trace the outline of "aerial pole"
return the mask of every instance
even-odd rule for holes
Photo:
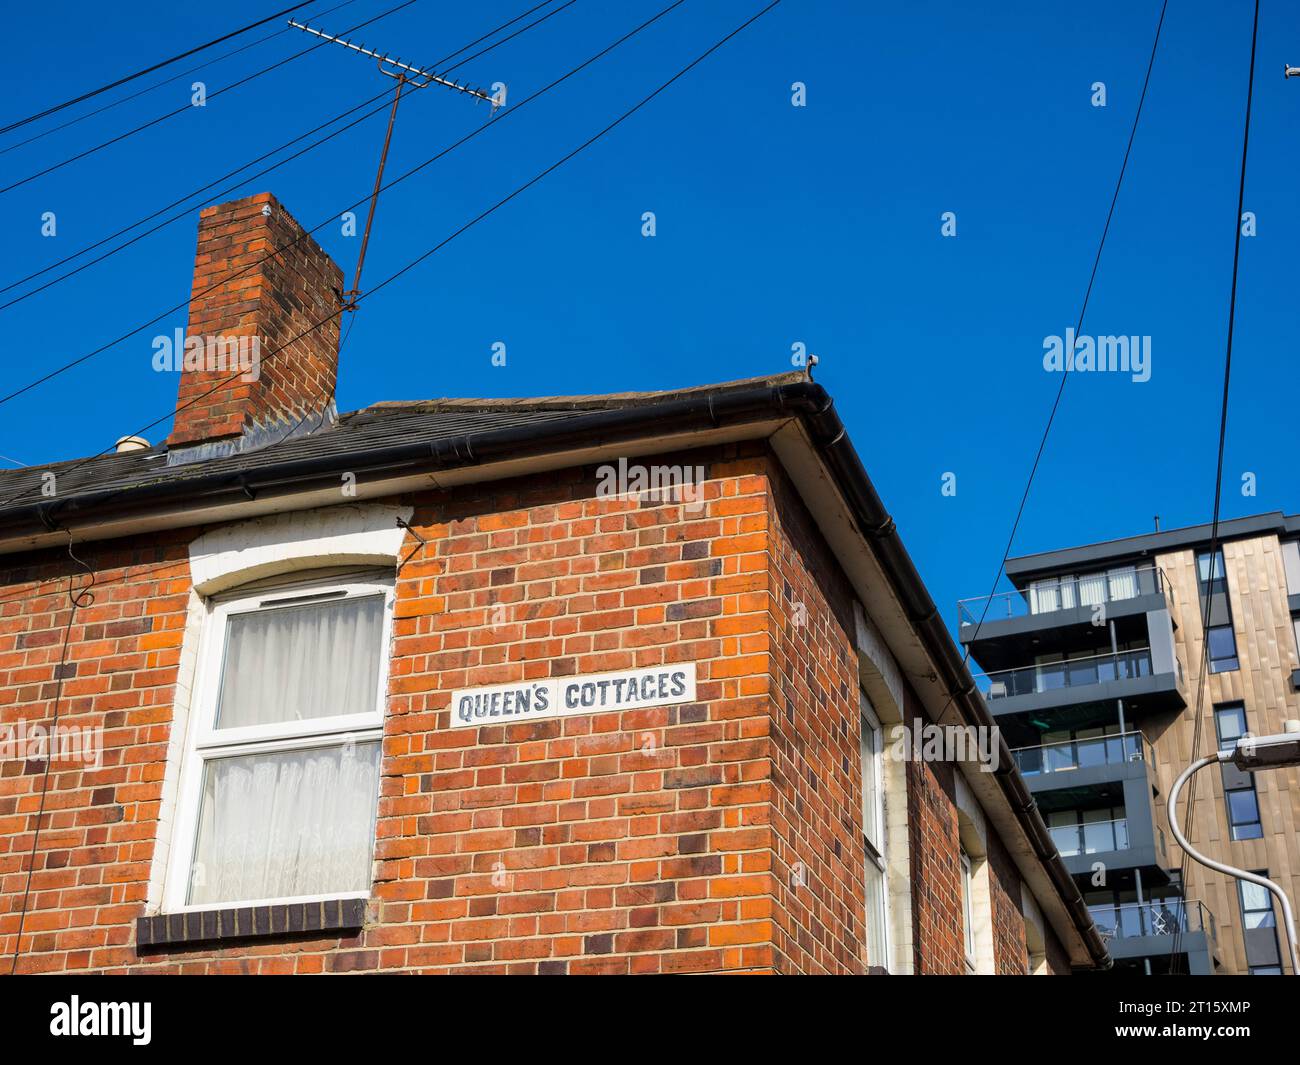
[[[400,102],[406,88],[421,89],[436,84],[456,92],[490,104],[494,113],[502,99],[485,91],[441,76],[431,71],[402,62],[400,58],[377,52],[365,46],[324,32],[290,19],[289,25],[324,40],[333,42],[353,51],[377,60],[378,72],[396,81],[393,99],[378,165],[374,187],[370,200],[352,287],[342,295],[344,311],[355,311],[357,302],[361,295],[360,281],[382,184],[382,180]]]

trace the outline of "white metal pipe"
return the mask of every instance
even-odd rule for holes
[[[1205,767],[1225,760],[1217,753],[1202,758],[1188,766],[1176,780],[1170,792],[1167,803],[1168,822],[1177,842],[1192,859],[1213,870],[1253,883],[1266,889],[1278,900],[1283,912],[1292,975],[1300,975],[1300,970],[1297,966],[1298,954],[1296,928],[1290,901],[1280,886],[1263,876],[1219,862],[1195,850],[1179,828],[1175,807],[1178,795],[1181,789],[1194,773]]]

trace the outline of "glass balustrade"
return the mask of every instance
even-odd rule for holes
[[[1049,831],[1062,857],[1066,857],[1127,849],[1129,845],[1127,818],[1119,818],[1111,820],[1049,826]]]
[[[1010,618],[1053,613],[1057,611],[1092,606],[1160,593],[1172,602],[1173,592],[1170,582],[1158,566],[1122,567],[1103,573],[1035,581],[1025,589],[963,599],[958,602],[959,626],[968,626]]]
[[[1100,933],[1107,938],[1132,938],[1144,936],[1168,936],[1205,931],[1214,939],[1217,931],[1213,915],[1200,901],[1171,898],[1143,903],[1091,905],[1089,910]]]
[[[1152,661],[1149,647],[1133,650],[1047,662],[1012,669],[974,675],[975,684],[988,700],[1001,699],[1152,675]]]
[[[1062,772],[1103,765],[1117,765],[1134,761],[1150,761],[1150,748],[1144,736],[1138,732],[1125,733],[1075,739],[1019,748],[1012,752],[1017,765],[1023,775],[1032,776]]]

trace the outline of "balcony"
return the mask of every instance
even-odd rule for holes
[[[1111,702],[1122,698],[1136,710],[1184,709],[1187,704],[1186,686],[1181,664],[1170,648],[1163,650],[1159,667],[1151,647],[1122,652],[1059,660],[974,675],[975,684],[984,696],[990,712],[998,716]]]
[[[1057,846],[1062,858],[1129,850],[1128,821],[1127,817],[1081,824],[1049,827],[1049,832]]]
[[[1194,975],[1213,974],[1218,959],[1217,924],[1211,911],[1199,901],[1171,898],[1144,903],[1095,905],[1088,907],[1099,932],[1107,942],[1112,957],[1117,961],[1153,956],[1169,957],[1173,943],[1172,937],[1178,936],[1178,952],[1188,956],[1187,971]]]
[[[1172,626],[1174,595],[1171,583],[1159,567],[1120,567],[1107,573],[1036,580],[1020,590],[958,601],[958,637],[986,669],[995,670],[1020,664],[1038,653],[1075,652],[1096,641],[1099,627],[1113,628],[1117,639],[1123,642],[1157,644],[1162,627]]]
[[[1156,822],[1153,794],[1157,792],[1151,748],[1145,737],[1136,731],[1013,749],[1016,764],[1047,817],[1054,811],[1095,808],[1101,804],[1124,809],[1124,821],[1107,829],[1085,826],[1051,831],[1071,873],[1089,869],[1093,860],[1087,856],[1105,849],[1122,852],[1118,863],[1120,869],[1143,868],[1161,870],[1155,880],[1167,880],[1167,852],[1162,829]]]
[[[1151,763],[1150,744],[1140,732],[1121,733],[1019,748],[1012,752],[1017,766],[1026,778],[1042,778],[1057,773],[1056,781],[1063,786],[1075,786],[1080,775],[1110,767],[1114,770],[1132,763]],[[1117,771],[1104,775],[1104,780],[1116,780],[1121,777]],[[1072,774],[1068,779],[1059,774]]]
[[[1088,876],[1094,873],[1099,862],[1114,875],[1115,882],[1122,882],[1133,869],[1144,869],[1143,879],[1153,886],[1170,883],[1169,849],[1165,840],[1165,830],[1154,820],[1148,791],[1147,796],[1135,795],[1135,806],[1125,808],[1125,817],[1079,823],[1048,824],[1048,832],[1061,854],[1061,858],[1071,876]]]
[[[965,641],[967,628],[979,626],[983,637],[985,628],[1012,620],[1033,618],[1050,625],[1072,624],[1079,619],[1091,624],[1094,608],[1106,603],[1108,616],[1127,610],[1136,602],[1158,597],[1164,607],[1174,604],[1173,587],[1160,567],[1149,566],[1127,569],[1121,580],[1105,573],[1076,577],[1064,577],[1043,588],[1043,582],[1035,582],[1030,588],[958,600],[958,626]],[[1076,611],[1084,612],[1082,620],[1073,616]],[[1145,603],[1140,609],[1150,609]]]

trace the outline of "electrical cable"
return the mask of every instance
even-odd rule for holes
[[[186,557],[175,561],[146,564],[124,564],[109,569],[122,569],[122,576],[108,580],[96,574],[95,587],[99,589],[110,587],[128,580],[134,580],[145,576],[156,577],[161,571],[174,568],[178,570],[177,575],[181,575],[181,570],[189,570],[190,560]],[[11,589],[4,594],[0,594],[0,603],[33,598],[52,593],[57,585],[63,584],[65,578],[61,576],[42,580],[38,579],[33,582],[31,587]],[[51,586],[43,590],[41,585]]]
[[[1169,0],[1163,0],[1143,83],[1120,168],[1077,319],[1074,336],[1080,336],[1102,256],[1126,172],[1149,87]],[[1022,494],[1005,548],[989,594],[985,598],[983,610],[971,636],[964,638],[963,667],[968,663],[971,653],[970,647],[977,638],[991,606],[993,598],[1011,552],[1033,483],[1046,447],[1071,371],[1068,361],[1065,367]],[[946,711],[954,696],[950,694],[941,715]]]
[[[354,303],[361,303],[396,281],[475,225],[487,218],[605,136],[641,109],[754,22],[777,6],[782,0],[772,1],[723,37],[600,131],[467,222],[356,299]],[[138,429],[134,435],[140,435],[179,412],[201,401],[239,376],[237,372],[190,400]],[[316,321],[263,359],[262,365],[277,358],[300,339],[341,315],[345,309],[341,307]],[[581,66],[586,66],[628,38],[681,4],[685,0],[677,1]],[[68,472],[107,454],[106,450],[72,465]],[[20,496],[1,502],[0,507],[7,506]]]
[[[147,94],[196,72],[202,70],[289,32],[289,27],[285,27],[178,73],[144,88],[68,120],[0,149],[0,156],[13,151]],[[342,2],[313,15],[312,18],[320,18],[358,1],[344,0]]]
[[[246,177],[209,198],[218,199],[248,182],[271,172],[388,108],[391,91],[387,88],[380,93],[333,117],[287,142],[171,202],[154,212],[109,235],[83,247],[28,275],[0,288],[0,293],[9,291],[78,258],[183,204],[242,171],[282,151],[293,144],[326,128],[369,104],[382,100],[380,104],[359,117],[297,152],[274,164]],[[14,306],[43,291],[122,251],[148,236],[183,218],[191,217],[193,205],[101,255],[1,304],[0,311]]]
[[[335,210],[286,245],[270,251],[265,255],[215,282],[207,288],[191,294],[187,299],[167,309],[103,345],[75,358],[0,398],[2,405],[69,371],[140,332],[164,320],[167,316],[187,308],[191,302],[242,276],[273,257],[279,255],[337,219],[342,212]],[[400,175],[381,185],[376,192],[381,193],[405,181],[506,118],[513,115],[600,59],[680,5],[685,0],[677,0],[588,59],[487,122]],[[369,201],[373,192],[344,207],[342,211],[352,210]]]
[[[0,188],[0,196],[5,194],[87,157],[171,118],[194,109],[193,103],[187,103],[179,107],[107,140]],[[205,96],[205,101],[211,101],[264,75],[274,71],[330,43],[326,41],[321,41],[242,78]],[[417,0],[403,0],[399,4],[342,32],[346,34],[387,17],[417,2]]]
[[[1234,247],[1229,300],[1226,346],[1217,450],[1216,471],[1206,591],[1202,598],[1202,654],[1197,686],[1190,765],[1200,759],[1201,721],[1206,677],[1209,665],[1208,630],[1214,583],[1218,569],[1218,544],[1223,474],[1237,296],[1247,164],[1259,15],[1259,0],[1255,0],[1239,176],[1237,207],[1234,219]],[[1180,867],[1180,887],[1184,896],[1184,919],[1179,922],[1172,938],[1169,971],[1174,974],[1187,911],[1186,884],[1189,854],[1184,850]],[[1196,798],[1196,778],[1194,774],[1189,783],[1183,834],[1190,842]],[[1221,576],[1226,581],[1226,559]]]
[[[82,567],[91,580],[86,586],[74,594],[71,574],[68,578],[69,615],[62,636],[60,658],[55,673],[55,686],[51,723],[46,736],[47,747],[39,802],[36,814],[26,880],[21,902],[10,970],[10,976],[15,974],[21,950],[21,938],[28,910],[38,847],[49,788],[50,769],[56,754],[55,747],[65,671],[72,627],[78,609],[92,605],[96,599],[92,591],[98,582],[94,571],[72,551],[72,533],[68,531],[67,551],[72,560]]]
[[[1,135],[113,89],[233,38],[308,5],[315,0],[303,0],[296,4],[202,44],[107,84],[0,128]]]
[[[388,110],[392,91],[386,89],[256,158],[213,180],[116,232],[87,245],[24,277],[0,287],[0,294],[33,280],[90,252],[198,196],[224,181],[377,101],[383,101],[364,114],[279,161],[244,177],[206,199],[221,199],[251,181],[266,175],[322,145],[371,117]],[[191,205],[108,251],[49,281],[0,304],[1,312],[107,259],[171,224],[191,216]],[[504,38],[443,70],[441,64],[556,0],[543,1],[441,60],[435,67],[440,75],[448,74],[543,22],[577,2],[570,0]]]

